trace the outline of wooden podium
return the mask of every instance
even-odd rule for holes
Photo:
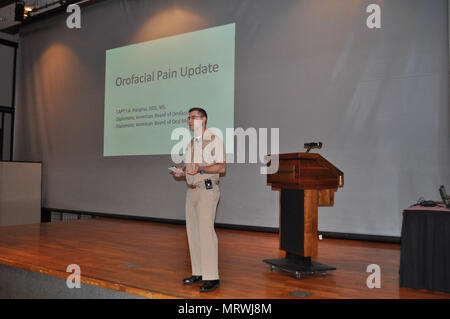
[[[269,264],[272,270],[277,268],[294,273],[299,280],[302,275],[318,273],[325,275],[328,270],[335,270],[336,268],[311,261],[311,258],[317,256],[318,248],[318,206],[334,206],[334,194],[338,187],[342,187],[344,183],[343,173],[320,155],[315,153],[289,153],[279,155],[279,168],[276,173],[267,175],[267,183],[271,184],[272,190],[280,190],[280,249],[286,250],[286,257],[281,259],[268,259],[263,261]],[[267,164],[272,166],[272,160]]]

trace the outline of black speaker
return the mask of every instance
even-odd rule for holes
[[[24,20],[24,15],[25,5],[24,1],[18,1],[16,2],[15,11],[15,21],[23,22],[22,21]]]

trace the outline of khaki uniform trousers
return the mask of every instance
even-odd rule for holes
[[[220,196],[219,185],[213,185],[213,189],[198,188],[194,189],[188,188],[186,198],[186,225],[190,255],[193,276],[202,276],[202,280],[215,280],[219,279],[218,268],[218,242],[216,233],[214,229],[214,224],[217,206]]]

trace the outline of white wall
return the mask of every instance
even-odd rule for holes
[[[303,142],[324,141],[322,154],[345,173],[345,187],[336,193],[335,207],[319,209],[319,230],[326,231],[395,236],[400,236],[402,210],[422,196],[428,199],[439,199],[438,187],[442,184],[450,185],[450,173],[448,85],[448,32],[447,0],[428,1],[414,0],[378,1],[253,0],[127,1],[118,0],[103,2],[83,9],[81,30],[67,30],[64,14],[24,28],[21,33],[20,75],[17,110],[15,160],[44,161],[44,206],[56,208],[177,219],[184,219],[184,184],[173,181],[167,173],[170,156],[102,157],[105,50],[111,48],[228,23],[236,22],[236,71],[235,122],[237,127],[280,127],[280,153],[303,151]],[[278,193],[272,191],[259,171],[260,164],[231,164],[221,184],[222,197],[216,222],[233,224],[278,227]],[[383,28],[376,30],[366,28],[366,7],[371,3],[380,3]]]

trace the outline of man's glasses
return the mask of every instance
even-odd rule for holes
[[[193,120],[200,118],[202,118],[202,116],[189,116],[188,115],[187,120],[195,119]]]

